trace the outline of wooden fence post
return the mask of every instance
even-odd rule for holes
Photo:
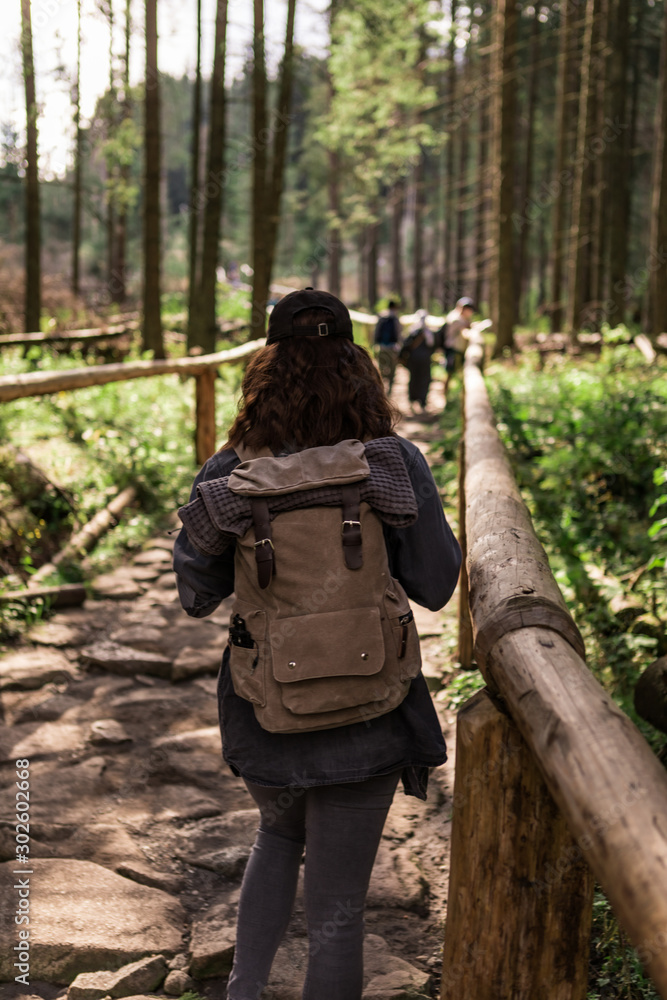
[[[534,1000],[538,997],[553,1000],[585,1000],[587,989],[593,877],[564,819],[548,791],[530,751],[511,718],[498,708],[485,689],[468,701],[458,714],[454,813],[451,848],[451,866],[445,934],[441,1000]]]
[[[196,375],[196,428],[195,435],[197,464],[201,465],[214,454],[216,447],[215,402],[215,388],[216,370],[208,369]]]

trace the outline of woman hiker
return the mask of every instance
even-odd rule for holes
[[[409,372],[408,397],[413,414],[416,406],[420,407],[422,412],[426,409],[428,393],[431,381],[431,360],[436,347],[442,346],[437,342],[436,336],[429,328],[427,324],[427,311],[423,309],[418,311],[416,320],[406,339],[405,346],[409,351],[406,364]]]
[[[456,585],[461,553],[444,516],[438,491],[425,460],[415,445],[393,433],[397,416],[368,353],[354,343],[349,312],[341,301],[329,293],[308,289],[288,294],[276,304],[269,321],[266,346],[248,362],[239,410],[225,445],[206,463],[194,481],[191,502],[179,512],[185,526],[176,541],[174,561],[181,601],[189,616],[204,617],[235,591],[235,611],[217,685],[224,756],[234,774],[241,775],[260,813],[259,828],[241,886],[234,962],[228,985],[228,1000],[256,1000],[267,983],[274,957],[289,924],[305,845],[304,898],[309,940],[309,959],[302,1000],[360,1000],[363,987],[363,917],[366,894],[385,819],[399,780],[405,793],[425,800],[429,769],[446,761],[445,743],[419,664],[418,639],[407,598],[434,611],[446,605]],[[381,580],[381,607],[360,608],[356,580]],[[291,595],[291,618],[275,617],[276,608]],[[279,689],[290,707],[273,701]],[[295,493],[288,487],[307,470]],[[387,681],[372,687],[387,669]]]

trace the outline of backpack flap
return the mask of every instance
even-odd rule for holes
[[[301,715],[352,707],[379,697],[377,676],[385,663],[385,649],[380,612],[377,606],[303,615],[275,620],[270,624],[270,642],[273,652],[273,676],[282,686],[282,703],[290,711]]]
[[[248,496],[277,496],[328,485],[342,485],[363,480],[371,474],[363,443],[355,439],[349,439],[332,446],[321,446],[279,457],[262,457],[242,462],[229,476],[228,487],[231,492]]]

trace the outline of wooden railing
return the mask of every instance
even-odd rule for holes
[[[667,999],[667,775],[638,730],[607,694],[585,666],[583,641],[565,606],[522,499],[497,432],[481,369],[483,346],[469,347],[464,368],[464,506],[470,617],[475,658],[488,686],[463,707],[458,717],[450,883],[441,1000],[468,997],[483,1000],[586,1000],[593,875],[599,880],[617,916],[662,997]]]
[[[175,373],[184,376],[194,376],[196,380],[196,415],[195,446],[197,462],[201,464],[214,453],[216,448],[215,429],[215,374],[218,367],[224,364],[235,363],[247,360],[266,343],[263,339],[250,342],[235,348],[209,355],[164,360],[136,361],[49,372],[36,372],[0,377],[0,402],[7,402],[18,399],[114,382]]]

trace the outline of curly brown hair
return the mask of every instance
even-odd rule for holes
[[[239,413],[231,428],[223,449],[231,449],[241,443],[255,451],[266,445],[277,454],[287,445],[300,449],[333,444],[346,439],[366,440],[391,435],[400,415],[386,396],[381,378],[366,350],[343,337],[300,337],[288,338],[266,346],[249,362],[243,379]],[[313,308],[295,316],[295,325],[309,325],[327,321],[329,315]]]

